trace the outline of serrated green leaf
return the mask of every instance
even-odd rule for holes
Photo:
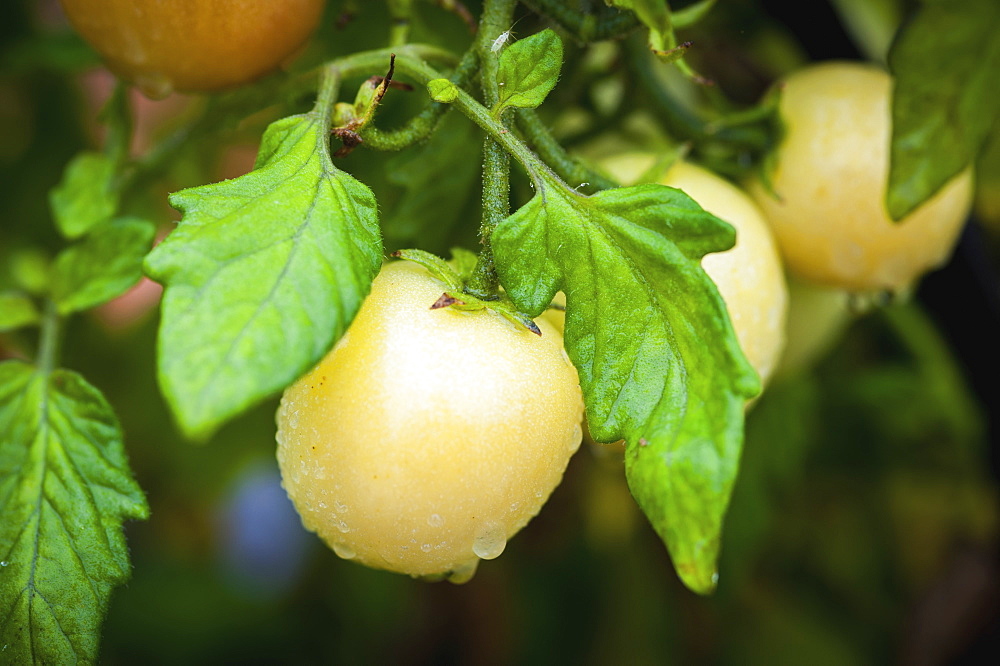
[[[3,663],[52,664],[96,662],[100,629],[112,588],[125,582],[130,574],[129,556],[122,528],[123,520],[148,518],[147,504],[128,467],[119,424],[103,396],[76,373],[60,369],[48,375],[23,362],[11,361],[0,364],[0,641]]]
[[[499,101],[494,111],[495,116],[506,107],[531,108],[539,106],[557,83],[561,68],[563,53],[562,42],[556,33],[549,28],[512,44],[502,53],[499,59],[497,79]]]
[[[368,188],[331,164],[324,111],[277,120],[268,129],[262,141],[258,169],[233,180],[185,190],[171,196],[171,203],[185,214],[176,230],[147,256],[146,273],[165,285],[158,351],[159,382],[182,428],[191,436],[203,436],[250,405],[288,385],[320,359],[351,322],[381,264],[382,256],[376,200]]]
[[[889,64],[895,78],[892,103],[891,162],[886,202],[892,218],[898,221],[925,201],[974,160],[1000,113],[1000,95],[996,94],[1000,61],[1000,6],[995,0],[956,0],[952,2],[930,2],[925,0],[912,19],[904,25],[889,51]]]
[[[703,210],[681,191],[657,184],[607,190],[587,198],[547,178],[536,182],[536,197],[496,227],[492,242],[499,276],[511,299],[524,312],[534,317],[547,307],[559,289],[566,293],[565,345],[579,373],[592,435],[599,441],[627,440],[626,473],[632,493],[668,547],[682,581],[701,594],[713,589],[721,526],[738,467],[745,400],[759,391],[759,381],[739,348],[722,299],[699,263],[704,253],[728,250],[736,240],[733,228]]]
[[[33,301],[27,296],[21,293],[13,291],[2,291],[0,295],[0,332],[12,330],[39,322],[40,315]]]
[[[101,225],[92,231],[80,242],[64,250],[55,261],[52,282],[52,297],[60,314],[66,314],[87,309],[115,298],[136,284],[142,277],[142,261],[152,245],[155,234],[155,226],[150,222],[134,218],[124,218]]]
[[[427,85],[428,94],[435,102],[448,103],[454,102],[458,95],[458,89],[456,85],[448,79],[442,78],[430,80]]]
[[[71,239],[80,237],[97,225],[108,220],[115,214],[118,204],[118,193],[114,186],[115,169],[112,161],[104,154],[93,152],[81,152],[69,163],[60,182],[50,193],[50,203],[57,227],[64,236]]]

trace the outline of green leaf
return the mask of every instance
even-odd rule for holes
[[[563,54],[562,42],[556,33],[549,28],[531,36],[513,43],[502,53],[499,59],[497,79],[499,101],[494,111],[495,116],[506,107],[533,108],[539,106],[557,83],[561,67]]]
[[[670,9],[666,0],[606,0],[608,5],[632,11],[637,17],[650,31],[650,44],[653,49],[659,51],[667,51],[673,49],[676,45],[676,40],[673,33],[672,19]]]
[[[60,314],[66,314],[87,309],[115,298],[136,284],[142,277],[142,261],[152,244],[155,233],[155,226],[147,221],[131,218],[123,218],[102,225],[93,230],[80,242],[64,250],[55,260],[52,284],[52,297]]]
[[[71,239],[78,238],[95,226],[110,219],[118,208],[118,193],[114,186],[115,170],[113,162],[104,154],[93,152],[81,152],[69,163],[60,182],[50,193],[50,203],[57,226],[64,236]]]
[[[159,382],[182,428],[191,436],[205,436],[230,417],[263,398],[287,386],[321,358],[352,321],[382,261],[376,200],[368,188],[331,164],[324,111],[277,120],[265,133],[258,158],[258,169],[233,180],[185,190],[171,196],[171,203],[184,213],[178,228],[147,256],[146,273],[165,285],[158,351]]]
[[[454,102],[458,95],[458,88],[450,79],[441,78],[428,81],[427,89],[430,96],[435,102],[448,103]]]
[[[704,253],[728,250],[736,240],[733,228],[703,210],[681,191],[657,184],[607,190],[587,198],[546,177],[536,182],[536,197],[495,228],[493,243],[498,274],[514,304],[531,317],[546,309],[559,289],[566,293],[565,343],[569,355],[578,369],[592,435],[599,441],[627,440],[626,473],[632,493],[668,547],[682,581],[701,594],[713,590],[722,521],[730,496],[741,451],[744,401],[759,391],[759,381],[739,348],[722,299],[699,263]]]
[[[14,291],[2,291],[0,295],[0,332],[12,330],[37,323],[40,318],[39,313],[34,303],[27,295]]]
[[[696,24],[705,18],[705,17],[716,4],[716,0],[701,0],[679,10],[671,12],[671,23],[675,29],[681,29],[689,27]]]
[[[899,220],[930,197],[974,160],[1000,113],[1000,95],[996,94],[1000,61],[1000,4],[993,0],[956,0],[947,2],[926,0],[914,16],[901,30],[890,50],[889,63],[895,78],[892,103],[891,162],[886,204],[893,219]]]
[[[148,518],[147,504],[128,467],[119,424],[103,396],[76,373],[59,369],[49,375],[19,361],[0,363],[0,637],[4,663],[95,663],[101,626],[112,588],[125,582],[130,574],[129,556],[122,528],[123,520]]]

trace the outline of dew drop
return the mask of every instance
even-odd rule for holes
[[[0,567],[5,567],[9,565],[11,563],[7,561],[0,561]]]
[[[473,544],[473,552],[479,557],[486,560],[494,559],[500,555],[504,550],[506,546],[506,539],[504,533],[496,524],[488,525],[483,532],[476,537]]]
[[[350,527],[345,521],[341,521],[336,524],[338,530],[342,533],[346,533],[350,532]]]
[[[348,506],[345,504],[340,502],[336,502],[335,504],[335,508],[338,513],[346,513],[348,510]]]
[[[429,553],[432,549],[432,545],[428,543],[426,543],[421,546],[421,551],[425,553]]]
[[[435,513],[430,515],[427,521],[428,525],[432,527],[441,527],[444,522],[443,518],[438,514]]]
[[[583,435],[582,426],[579,424],[575,424],[573,432],[569,441],[569,448],[572,453],[578,450],[582,441]]]
[[[343,559],[348,560],[352,559],[357,556],[355,550],[346,544],[340,543],[333,543],[332,547],[337,556]]]
[[[454,584],[463,584],[472,579],[475,574],[479,563],[479,559],[474,559],[469,562],[461,565],[446,574],[447,580]]]
[[[510,504],[509,510],[511,513],[515,513],[520,507],[520,502],[514,502]]]

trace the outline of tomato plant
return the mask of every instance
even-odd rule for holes
[[[0,7],[0,358],[0,663],[404,662],[554,662],[773,663],[794,653],[841,663],[964,659],[986,638],[1000,513],[992,468],[991,349],[967,332],[995,340],[996,238],[977,232],[995,197],[1000,8],[991,0],[811,4],[807,16],[786,2],[481,0],[115,2],[14,0]]]

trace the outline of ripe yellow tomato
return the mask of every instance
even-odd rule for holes
[[[348,332],[313,370],[286,390],[278,414],[278,458],[284,485],[308,529],[315,531],[342,557],[382,569],[424,577],[445,577],[460,583],[472,576],[480,559],[492,559],[539,510],[557,484],[581,440],[583,403],[576,371],[563,350],[561,334],[544,318],[537,319],[541,337],[513,325],[492,311],[461,312],[450,308],[429,309],[446,287],[418,265],[397,261],[384,266]]]
[[[113,71],[134,83],[150,97],[163,97],[173,91],[190,92],[213,91],[246,83],[274,69],[304,43],[319,21],[326,0],[271,0],[264,2],[248,0],[60,0],[68,18],[80,35],[99,52]]]
[[[724,179],[703,168],[684,161],[678,161],[660,178],[660,183],[681,189],[701,205],[704,209],[734,226],[737,233],[736,245],[728,251],[706,255],[702,261],[702,267],[716,285],[725,303],[738,340],[745,355],[764,382],[768,380],[778,361],[784,344],[784,331],[787,306],[787,292],[781,260],[770,231],[760,211],[747,194]],[[627,153],[604,160],[601,164],[622,183],[629,185],[654,164],[656,157],[647,154]]]
[[[902,290],[949,257],[969,209],[972,193],[971,173],[967,171],[954,178],[933,197],[898,223],[891,221],[885,203],[889,164],[891,76],[874,66],[856,63],[834,62],[810,66],[790,75],[781,85],[780,115],[785,125],[785,134],[775,153],[774,168],[769,176],[774,195],[758,182],[750,188],[773,229],[789,270],[808,280],[853,291]]]

